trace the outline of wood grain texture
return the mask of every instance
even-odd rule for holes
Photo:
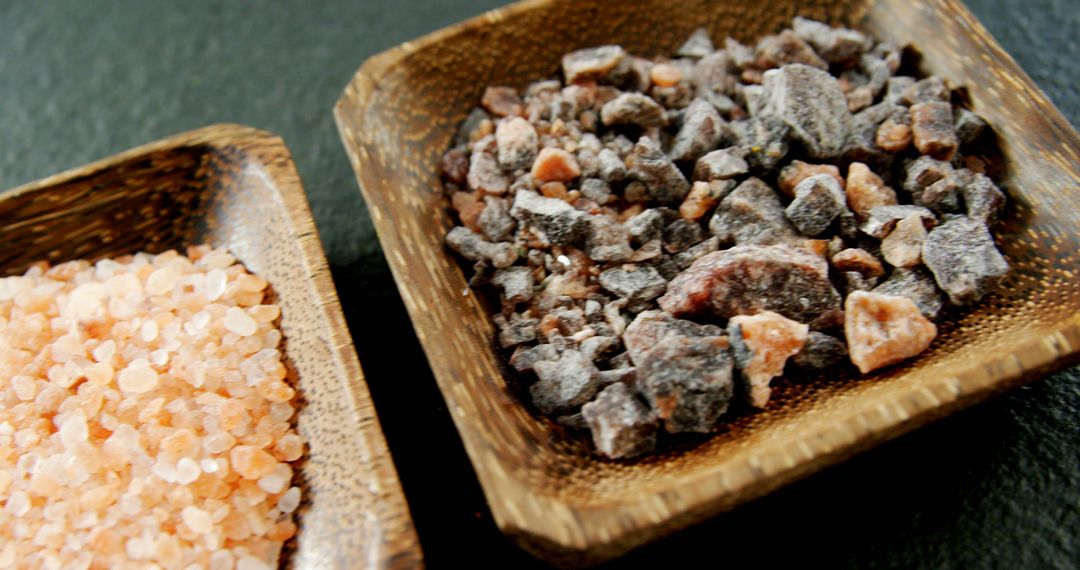
[[[299,536],[287,546],[282,565],[300,568],[413,568],[421,565],[421,555],[407,507],[343,317],[304,192],[289,153],[280,137],[242,126],[219,125],[171,137],[0,195],[0,269],[4,274],[20,273],[35,260],[97,259],[142,251],[157,252],[203,242],[229,249],[249,270],[270,282],[273,300],[281,306],[285,361],[300,396],[296,426],[309,445],[297,473],[305,497],[298,516]]]
[[[917,4],[899,0],[813,2],[725,0],[671,3],[540,0],[517,4],[406,44],[366,61],[334,107],[338,126],[399,289],[500,528],[533,553],[560,565],[595,563],[730,508],[956,410],[1080,360],[1080,237],[1077,233],[1080,197],[1080,137],[957,0],[935,0]],[[975,310],[948,314],[930,351],[915,360],[857,380],[808,378],[779,385],[768,410],[740,418],[707,440],[634,461],[604,461],[514,400],[500,356],[493,349],[494,328],[478,295],[466,295],[463,271],[441,242],[452,223],[436,167],[457,126],[488,84],[522,85],[556,75],[561,54],[584,46],[617,43],[645,56],[672,52],[695,27],[707,26],[715,39],[729,34],[745,41],[785,27],[796,14],[859,27],[902,45],[918,44],[923,50],[922,67],[967,88],[972,108],[990,121],[1002,148],[1001,181],[1013,200],[1007,221],[998,228],[999,242],[1014,271]]]

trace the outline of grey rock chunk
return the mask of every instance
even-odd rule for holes
[[[950,163],[927,156],[921,156],[905,165],[905,176],[903,187],[905,191],[911,193],[914,201],[918,201],[922,192],[935,183],[952,175],[954,170]]]
[[[820,174],[807,177],[798,183],[794,189],[795,197],[785,210],[786,216],[797,229],[804,234],[811,237],[819,235],[831,225],[833,219],[846,209],[846,197],[844,191],[834,177],[826,174]]]
[[[530,386],[529,390],[534,404],[545,414],[565,413],[574,411],[594,397],[600,389],[596,367],[578,351],[569,350],[562,353],[557,360],[536,362],[532,367],[539,381]]]
[[[536,340],[537,334],[536,328],[538,323],[538,319],[525,317],[517,313],[512,313],[509,319],[500,314],[494,317],[494,321],[499,331],[498,338],[501,347],[507,348]]]
[[[697,28],[685,42],[676,50],[676,55],[682,57],[701,58],[713,53],[715,49],[708,32],[706,28]]]
[[[791,128],[780,118],[773,116],[755,116],[747,120],[734,123],[738,140],[738,145],[750,169],[755,172],[768,171],[774,169],[787,154],[789,150],[787,140]]]
[[[933,275],[923,267],[912,267],[910,268],[897,268],[890,274],[889,278],[874,288],[872,292],[906,297],[911,300],[925,317],[932,320],[936,319],[947,301],[943,292],[937,287]]]
[[[924,263],[933,274],[937,283],[955,305],[965,305],[979,300],[1009,269],[1008,263],[997,249],[988,228],[982,221],[966,217],[958,217],[933,229],[924,242],[922,255]]]
[[[510,201],[506,199],[492,196],[485,196],[485,206],[478,218],[477,224],[489,241],[496,242],[511,241],[516,227],[516,222],[510,215]]]
[[[625,265],[609,269],[599,274],[599,283],[603,288],[621,298],[625,298],[631,303],[640,303],[650,301],[658,297],[664,293],[667,282],[654,267],[645,265]]]
[[[696,63],[692,72],[692,81],[698,92],[708,99],[715,95],[731,94],[738,83],[738,76],[728,50],[720,50],[704,56]]]
[[[764,90],[761,114],[778,117],[791,128],[791,136],[803,144],[808,154],[815,158],[835,158],[844,153],[852,123],[852,119],[845,96],[835,78],[826,71],[801,64],[793,64],[765,72],[762,85]]]
[[[603,389],[595,399],[582,407],[582,415],[591,431],[594,444],[598,452],[610,458],[628,458],[653,450],[656,444],[657,418],[623,383],[615,383]]]
[[[914,105],[919,103],[932,102],[949,102],[949,91],[943,80],[939,77],[935,76],[931,76],[914,82],[904,90],[900,97],[900,101],[906,105]]]
[[[609,126],[616,125],[631,124],[643,127],[659,127],[667,124],[667,118],[663,107],[650,97],[642,93],[628,92],[620,95],[602,106],[600,115],[602,123]]]
[[[679,205],[690,190],[690,184],[672,161],[663,151],[657,143],[647,136],[642,136],[634,147],[628,158],[629,174],[646,185],[649,196],[654,200],[664,205]]]
[[[540,344],[532,347],[519,346],[515,349],[509,360],[511,366],[519,372],[531,371],[537,362],[557,360],[559,355],[557,349],[552,344]]]
[[[886,83],[886,93],[883,101],[895,105],[900,105],[904,104],[904,94],[916,81],[915,77],[905,76],[893,76],[888,79]]]
[[[625,177],[627,173],[626,166],[617,153],[610,149],[604,148],[597,154],[598,164],[598,173],[601,178],[609,183],[621,182]]]
[[[709,231],[720,240],[721,245],[771,244],[795,240],[798,236],[794,228],[785,216],[784,208],[775,192],[766,184],[757,178],[750,178],[743,182],[721,201],[709,223]]]
[[[823,370],[840,363],[847,355],[847,350],[844,342],[832,336],[816,331],[809,331],[806,342],[801,351],[791,358],[790,363],[799,368],[806,370]]]
[[[586,80],[599,80],[604,79],[622,63],[626,55],[622,47],[615,45],[607,45],[578,50],[564,55],[562,59],[562,66],[565,79],[568,84]]]
[[[854,61],[862,54],[866,46],[866,36],[858,31],[842,28],[833,28],[820,22],[800,17],[795,17],[793,23],[793,30],[796,35],[805,41],[826,61],[830,63],[837,63]]]
[[[660,238],[665,227],[678,218],[678,214],[670,208],[649,208],[627,220],[624,224],[635,244],[639,246]]]
[[[703,99],[699,98],[692,101],[685,111],[681,128],[675,137],[670,155],[672,159],[677,161],[696,160],[703,155],[714,149],[722,142],[734,138],[730,128],[712,104]]]
[[[693,177],[694,181],[707,181],[731,179],[747,174],[750,167],[744,157],[747,151],[740,147],[730,147],[709,152],[696,161]]]
[[[495,156],[486,152],[474,151],[470,158],[470,165],[467,177],[468,186],[475,190],[482,190],[489,194],[504,194],[510,186],[506,177],[502,172]]]
[[[535,159],[538,151],[538,136],[534,127],[526,119],[519,117],[512,117],[500,121],[495,132],[499,165],[504,169],[510,171],[529,168]]]
[[[603,262],[618,261],[625,260],[633,254],[633,250],[630,245],[630,236],[625,227],[607,215],[589,216],[589,230],[585,242],[585,252],[590,259]]]
[[[961,183],[960,190],[964,200],[968,217],[982,221],[987,227],[996,222],[1005,204],[1005,195],[986,174],[972,172],[966,169],[962,169],[956,172]]]
[[[488,262],[493,266],[500,269],[511,266],[518,257],[510,243],[493,243],[485,241],[480,234],[461,226],[457,226],[450,230],[445,239],[448,246],[467,259],[473,261],[483,261]]]
[[[510,213],[517,220],[536,229],[544,241],[551,245],[570,245],[580,241],[587,232],[589,225],[588,215],[574,208],[565,201],[541,196],[533,191],[522,190],[516,194]]]
[[[587,178],[582,180],[580,190],[582,195],[586,198],[595,202],[600,205],[608,204],[614,198],[609,186],[603,179],[597,178]]]
[[[515,266],[497,270],[490,281],[500,290],[502,298],[511,303],[518,303],[527,302],[533,298],[534,279],[532,269],[525,266]]]
[[[681,271],[693,264],[693,262],[705,255],[719,250],[719,239],[714,236],[698,243],[673,256],[672,260]]]
[[[885,238],[895,227],[898,221],[913,215],[919,216],[928,230],[937,224],[937,219],[933,213],[925,207],[912,205],[889,205],[872,208],[869,216],[860,229],[865,233],[879,239]]]
[[[669,253],[673,254],[682,252],[705,239],[705,233],[699,223],[684,219],[679,219],[666,226],[663,233],[663,241],[664,249]]]

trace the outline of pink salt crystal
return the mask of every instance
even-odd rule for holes
[[[231,464],[234,470],[244,478],[256,480],[272,472],[277,463],[273,456],[262,449],[248,445],[242,445],[233,448],[230,453]]]
[[[299,506],[301,498],[301,493],[299,488],[294,486],[290,488],[284,493],[279,498],[276,506],[281,512],[286,514],[294,512]]]
[[[71,448],[82,442],[86,441],[88,437],[88,427],[86,419],[81,410],[79,412],[68,417],[61,425],[59,431],[61,440],[65,447]]]
[[[928,234],[921,217],[915,213],[897,222],[893,230],[881,242],[881,254],[887,262],[895,267],[911,267],[921,264],[921,254],[922,248]]]
[[[246,337],[255,333],[258,326],[255,320],[242,309],[235,307],[230,307],[226,313],[224,321],[224,326],[230,331],[238,335]]]
[[[201,474],[201,470],[198,464],[190,458],[184,457],[177,462],[176,469],[176,482],[182,485],[186,485],[195,481]]]
[[[273,321],[280,316],[280,309],[279,305],[267,304],[252,306],[248,311],[251,316],[259,323],[268,323]]]
[[[851,360],[863,374],[900,361],[923,352],[931,343],[937,332],[935,325],[925,318],[914,303],[905,297],[858,291],[848,296],[845,302],[845,321],[844,328]]]
[[[95,385],[106,386],[110,384],[114,376],[114,369],[109,364],[100,362],[91,365],[84,369],[84,374],[88,382]]]
[[[241,557],[237,562],[236,566],[236,570],[271,570],[271,566],[255,557],[250,555]]]
[[[212,269],[206,274],[205,285],[205,293],[207,300],[211,302],[216,301],[222,297],[226,291],[227,287],[227,273],[221,269]]]
[[[111,361],[116,349],[116,344],[114,340],[110,339],[104,341],[92,350],[92,355],[97,362],[102,363],[107,363]]]
[[[845,188],[848,204],[852,211],[861,219],[866,219],[872,209],[879,206],[894,205],[898,204],[895,190],[885,185],[881,178],[870,170],[868,166],[859,162],[853,162],[849,167],[847,180]]]
[[[232,552],[228,550],[219,550],[211,553],[209,564],[209,570],[233,570],[235,562]]]
[[[146,360],[140,359],[134,361],[118,373],[117,383],[122,392],[137,394],[143,394],[155,388],[159,381],[159,376],[157,372],[151,368]]]
[[[33,400],[37,390],[35,378],[22,375],[17,375],[11,378],[11,386],[17,398],[22,401],[26,401]]]
[[[159,329],[157,322],[152,320],[148,320],[140,327],[140,337],[143,341],[148,343],[153,341],[158,337]]]
[[[213,522],[210,516],[206,511],[194,506],[189,506],[182,509],[181,516],[184,524],[193,531],[200,534],[206,534],[213,530]]]
[[[5,508],[12,516],[21,517],[30,511],[31,504],[27,495],[21,491],[17,491],[12,493],[7,499]]]
[[[808,325],[797,322],[770,311],[764,311],[753,316],[739,315],[730,318],[728,329],[734,358],[747,384],[747,394],[751,404],[759,408],[764,408],[769,399],[771,391],[769,385],[771,380],[782,373],[787,359],[799,352],[806,342],[809,331]]]
[[[557,181],[562,182],[569,182],[577,178],[582,173],[575,157],[563,149],[544,148],[539,153],[532,166],[532,176],[537,180],[543,182]]]
[[[171,267],[164,267],[153,271],[147,279],[145,286],[146,292],[150,295],[162,295],[172,290],[179,276],[176,270]]]
[[[288,434],[279,438],[275,444],[274,449],[274,454],[280,459],[284,461],[294,461],[300,458],[303,453],[303,443],[300,437],[295,434]]]
[[[91,510],[95,510],[107,507],[113,503],[116,497],[116,492],[111,486],[103,485],[85,492],[79,497],[80,506],[84,509]]]

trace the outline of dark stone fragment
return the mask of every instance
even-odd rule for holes
[[[894,159],[893,155],[877,145],[877,133],[881,125],[891,116],[899,111],[906,112],[905,108],[883,102],[866,108],[855,114],[852,119],[852,126],[844,155],[845,160],[852,162],[859,162],[869,165],[873,171],[886,172]]]
[[[626,221],[624,225],[632,238],[633,244],[639,247],[651,241],[661,238],[663,229],[678,218],[678,214],[672,209],[660,207],[662,208],[652,208],[645,210]]]
[[[719,239],[721,245],[738,244],[771,244],[790,241],[798,238],[797,233],[785,216],[784,209],[776,193],[766,184],[757,178],[750,178],[743,182],[721,201],[709,223],[709,231]]]
[[[871,291],[877,283],[877,278],[867,276],[862,273],[855,271],[846,271],[840,273],[842,283],[845,297],[857,291]]]
[[[892,205],[888,206],[879,206],[871,209],[869,216],[861,227],[862,232],[879,239],[884,239],[895,227],[897,222],[911,215],[917,215],[922,218],[925,226],[929,229],[936,225],[937,219],[933,213],[925,207],[913,205]]]
[[[519,346],[515,349],[509,360],[511,366],[519,372],[531,371],[537,362],[546,361],[552,361],[558,359],[558,352],[554,346],[550,344],[540,344],[532,347]]]
[[[938,159],[948,161],[953,157],[959,145],[953,121],[952,106],[947,102],[934,101],[914,104],[910,108],[913,141],[915,146],[921,154],[928,155]]]
[[[808,43],[791,30],[784,30],[780,34],[767,36],[760,40],[756,48],[756,66],[762,69],[768,69],[791,64],[800,64],[822,70],[828,71],[828,63],[821,58]]]
[[[862,87],[869,91],[874,99],[882,92],[891,76],[889,65],[886,61],[871,54],[866,54],[859,58],[859,67],[867,77],[867,81]]]
[[[654,449],[656,444],[657,418],[623,383],[615,383],[602,390],[596,398],[583,406],[581,414],[591,431],[594,444],[599,453],[610,458],[626,458],[646,453]]]
[[[667,280],[662,277],[655,267],[644,265],[624,265],[603,271],[599,276],[600,285],[608,291],[633,303],[647,302],[658,297],[663,294],[667,285]]]
[[[506,348],[533,341],[536,337],[538,320],[534,318],[528,318],[516,313],[512,313],[509,319],[500,314],[495,316],[494,321],[499,330],[498,339],[501,347]]]
[[[943,80],[939,77],[935,76],[916,81],[904,90],[900,97],[900,103],[911,106],[919,103],[934,102],[949,102],[949,91]]]
[[[823,23],[799,17],[795,17],[793,21],[793,33],[807,42],[821,58],[830,63],[844,63],[856,61],[866,48],[866,36],[858,31],[842,28],[833,28]]]
[[[630,175],[645,184],[650,197],[661,204],[670,205],[679,205],[690,190],[690,184],[672,161],[662,150],[658,144],[648,137],[642,136],[627,159]]]
[[[670,433],[688,432],[707,433],[714,429],[718,419],[727,409],[734,391],[732,361],[726,336],[701,338],[674,337],[664,339],[640,362],[636,361],[638,386],[653,411],[663,422],[665,430]]]
[[[477,224],[489,241],[496,242],[511,241],[516,227],[516,222],[510,215],[510,204],[509,200],[492,196],[485,196],[485,206],[478,218]]]
[[[657,270],[661,277],[668,281],[674,278],[682,270],[670,255],[663,254],[650,260],[651,266]],[[628,307],[631,312],[636,312],[646,307],[639,305]]]
[[[676,55],[681,57],[702,58],[714,52],[714,47],[706,28],[698,28],[693,33],[676,51]]]
[[[694,171],[693,180],[701,181],[725,180],[744,175],[749,172],[749,167],[745,159],[746,149],[741,147],[730,147],[707,153],[697,160]]]
[[[676,316],[713,315],[723,318],[769,310],[800,322],[810,322],[827,311],[840,309],[841,298],[829,280],[827,263],[824,259],[801,247],[785,245],[762,246],[758,245],[741,245],[703,256],[668,284],[667,292],[659,300],[660,307]]]
[[[993,182],[989,177],[981,173],[976,173],[966,169],[956,171],[961,184],[960,190],[962,194],[968,217],[981,221],[989,227],[996,222],[1004,206],[1006,198],[1004,194]]]
[[[465,185],[470,163],[468,156],[464,150],[458,149],[452,149],[443,155],[440,166],[444,179],[454,184],[461,185]]]
[[[928,208],[939,214],[956,213],[960,212],[960,190],[958,177],[954,175],[949,175],[931,184],[921,192],[913,194],[914,203]]]
[[[633,250],[630,246],[630,236],[625,227],[607,215],[589,216],[589,229],[585,242],[585,253],[592,260],[604,262],[625,260],[633,254]]]
[[[691,75],[692,82],[697,89],[698,93],[709,99],[711,95],[722,95],[731,94],[738,82],[737,73],[728,51],[722,50],[711,53],[699,60],[695,65]]]
[[[804,234],[811,237],[819,235],[827,229],[835,218],[846,209],[846,195],[837,180],[828,174],[819,174],[805,178],[794,187],[795,197],[785,210],[786,216],[797,229]]]
[[[647,358],[649,352],[663,340],[670,337],[678,337],[701,338],[723,336],[724,330],[714,325],[702,324],[683,319],[678,319],[667,313],[655,310],[641,312],[627,328],[623,337],[623,341],[632,360],[636,361],[641,358]]]
[[[988,228],[982,221],[965,217],[958,217],[935,228],[929,233],[923,246],[922,256],[924,263],[933,274],[937,283],[955,305],[965,305],[979,300],[1009,269],[1008,263],[997,249]]]
[[[540,238],[550,245],[570,245],[578,242],[586,235],[589,225],[588,215],[574,208],[565,201],[541,196],[534,192],[522,190],[517,193],[510,213],[518,221],[531,227],[538,232]]]
[[[729,126],[712,105],[704,99],[698,98],[691,102],[684,114],[681,126],[673,142],[670,155],[673,161],[693,161],[717,147],[722,142],[731,140],[734,136]]]
[[[574,411],[593,398],[599,389],[596,367],[578,351],[569,350],[562,353],[557,360],[536,362],[532,367],[539,381],[530,386],[530,394],[535,405],[545,414],[563,414]]]
[[[609,183],[621,182],[626,177],[626,166],[616,152],[604,147],[597,155],[598,163],[598,173],[601,178]]]
[[[517,255],[510,243],[491,243],[486,241],[477,233],[464,227],[458,226],[449,231],[445,239],[449,247],[467,259],[473,261],[487,261],[497,268],[509,267],[517,259]]]
[[[946,299],[944,293],[937,287],[933,275],[923,267],[895,268],[889,278],[873,289],[873,292],[906,297],[914,303],[925,317],[932,320],[936,319],[945,304]]]
[[[534,278],[531,268],[524,266],[515,266],[496,271],[491,279],[492,283],[499,288],[503,299],[511,303],[520,303],[530,301],[533,296]]]
[[[702,256],[719,250],[719,239],[714,236],[688,248],[672,257],[673,261],[680,271],[685,269]]]
[[[906,165],[903,189],[913,195],[913,200],[917,200],[921,192],[936,182],[950,176],[953,172],[953,168],[950,163],[927,156],[921,156]]]
[[[600,116],[603,124],[609,126],[631,124],[643,127],[655,127],[667,125],[665,110],[654,100],[648,96],[640,93],[632,92],[622,94],[602,106]]]
[[[678,219],[667,226],[663,232],[663,240],[664,248],[668,253],[673,254],[681,252],[698,243],[705,239],[705,233],[700,224],[696,222],[684,219]]]
[[[792,64],[765,73],[760,114],[778,117],[790,127],[792,138],[802,143],[809,155],[815,158],[838,158],[846,149],[848,137],[852,127],[852,119],[845,96],[835,78],[826,71],[800,64]]]
[[[744,158],[752,172],[762,172],[774,169],[787,154],[789,150],[787,139],[791,128],[780,118],[772,116],[754,116],[747,120],[734,123],[740,149],[744,154]]]
[[[808,335],[807,340],[801,351],[791,358],[790,363],[799,368],[806,370],[823,370],[840,363],[847,355],[847,350],[844,342],[832,336],[812,330]]]
[[[987,123],[978,115],[968,109],[960,108],[956,114],[954,127],[957,137],[961,144],[967,145],[977,140],[987,127]]]

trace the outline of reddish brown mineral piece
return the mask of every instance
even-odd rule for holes
[[[622,383],[615,383],[603,389],[595,399],[582,407],[582,414],[592,434],[592,438],[597,451],[610,458],[624,458],[636,456],[653,450],[656,443],[657,420],[654,414]]]
[[[845,302],[845,321],[844,328],[851,360],[864,374],[919,354],[928,348],[937,333],[936,326],[925,317],[911,300],[904,297],[859,291],[849,295]]]
[[[575,157],[565,150],[553,148],[544,148],[539,153],[532,166],[531,174],[537,180],[544,182],[570,182],[581,176],[581,169]]]
[[[771,311],[764,311],[753,316],[739,315],[730,318],[728,330],[735,362],[739,369],[746,384],[746,396],[751,405],[760,408],[765,407],[771,394],[770,381],[781,374],[788,359],[798,353],[806,342],[809,331],[808,325],[791,320]]]
[[[895,191],[886,185],[879,176],[871,171],[867,165],[859,162],[853,162],[849,167],[846,188],[847,204],[860,220],[865,220],[869,215],[872,209],[879,206],[895,205],[898,203]]]
[[[940,101],[913,104],[910,109],[913,139],[915,146],[921,154],[928,155],[940,160],[951,160],[959,145],[959,141],[954,130],[952,108],[951,103]]]
[[[500,117],[521,115],[524,110],[524,105],[516,90],[510,87],[487,87],[481,99],[482,106],[493,114]]]
[[[793,160],[780,171],[777,183],[782,193],[789,198],[794,197],[794,189],[804,179],[814,175],[825,174],[833,176],[843,189],[846,181],[840,176],[840,172],[837,166],[829,164],[812,164],[797,160]]]

